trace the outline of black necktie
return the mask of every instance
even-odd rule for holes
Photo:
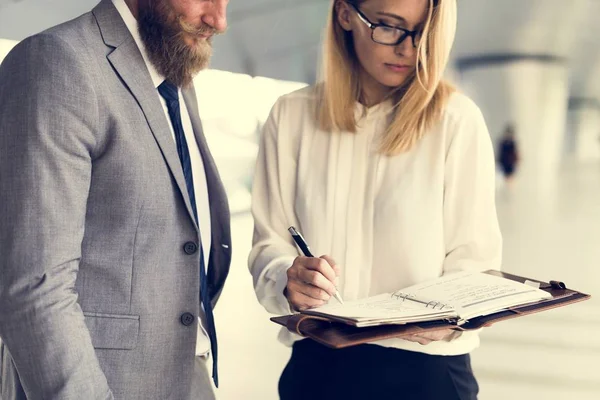
[[[185,137],[184,131],[181,118],[178,88],[173,84],[165,80],[158,88],[160,94],[166,100],[168,111],[175,135],[177,149],[184,175],[192,209],[198,226],[199,222],[193,182],[193,175],[189,151]],[[218,381],[217,358],[218,353],[216,332],[213,312],[208,292],[204,255],[201,240],[199,244],[200,254],[200,283],[201,291],[200,296],[204,309],[208,326],[206,327],[211,343],[211,349],[213,360],[213,380],[218,388]]]

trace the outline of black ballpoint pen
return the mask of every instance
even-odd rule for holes
[[[314,255],[312,254],[308,245],[301,234],[297,231],[295,227],[291,226],[288,230],[292,236],[292,237],[303,253],[307,257],[314,257]],[[344,303],[336,287],[336,291],[334,296],[341,304],[345,304]]]

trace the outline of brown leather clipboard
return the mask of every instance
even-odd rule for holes
[[[561,307],[589,299],[590,295],[569,289],[561,282],[553,281],[549,283],[497,271],[485,271],[490,274],[521,282],[531,281],[539,283],[541,289],[547,291],[552,295],[552,299],[546,300],[531,304],[515,307],[484,316],[471,319],[459,326],[452,321],[444,320],[397,325],[393,324],[359,328],[339,322],[331,321],[324,317],[308,315],[302,313],[271,318],[272,321],[285,327],[291,332],[314,340],[331,348],[342,348],[387,339],[400,337],[417,333],[450,328],[463,331],[474,330],[490,326],[498,322]]]

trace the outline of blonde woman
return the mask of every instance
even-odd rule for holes
[[[324,79],[319,85],[284,96],[277,101],[265,126],[258,159],[253,192],[254,238],[249,263],[258,299],[268,311],[277,315],[319,306],[332,299],[336,286],[345,301],[381,294],[459,270],[482,270],[500,267],[501,239],[496,215],[494,192],[495,172],[493,147],[479,107],[442,80],[456,29],[456,0],[333,0],[324,49]],[[279,381],[281,399],[383,399],[476,399],[478,389],[468,354],[480,343],[476,333],[457,334],[453,331],[378,342],[335,351],[283,330],[279,339],[293,347],[292,356]],[[301,257],[287,229],[292,225],[298,227],[314,251],[328,255],[315,258]]]

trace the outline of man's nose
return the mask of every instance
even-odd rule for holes
[[[202,18],[203,22],[210,26],[220,33],[225,31],[227,27],[226,11],[228,0],[214,0],[212,3],[210,8],[206,14]]]

